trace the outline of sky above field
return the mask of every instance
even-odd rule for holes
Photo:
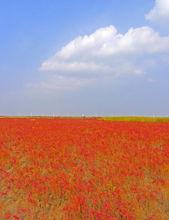
[[[169,115],[169,0],[127,0],[123,1],[115,0],[73,0],[69,1],[63,0],[12,0],[0,0],[0,115],[86,115]]]

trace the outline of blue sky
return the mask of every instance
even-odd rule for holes
[[[82,1],[74,0],[70,1],[60,0],[28,0],[12,0],[1,0],[0,11],[0,100],[0,115],[27,115],[31,114],[79,115],[83,114],[88,115],[139,115],[148,114],[169,115],[169,30],[166,26],[169,22],[169,5],[166,0],[128,0],[124,1],[114,0],[88,0]]]

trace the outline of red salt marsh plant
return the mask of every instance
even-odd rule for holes
[[[134,122],[117,122],[100,120],[93,118],[74,119],[68,118],[0,118],[0,219],[53,220],[92,219],[105,220],[125,219],[129,220],[142,219],[169,219],[169,123]]]

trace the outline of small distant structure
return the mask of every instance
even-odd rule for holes
[[[83,118],[85,118],[85,115],[83,114],[80,116]]]

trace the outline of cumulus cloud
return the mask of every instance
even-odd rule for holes
[[[44,61],[41,65],[40,69],[48,73],[54,73],[49,77],[63,77],[57,82],[64,86],[64,80],[69,84],[73,84],[81,86],[82,85],[86,85],[91,80],[97,78],[128,75],[140,75],[145,73],[152,65],[156,65],[161,55],[169,54],[169,36],[165,37],[160,36],[158,32],[156,32],[151,28],[146,26],[138,28],[130,28],[125,34],[119,33],[114,26],[108,26],[110,27],[100,28],[90,35],[80,36],[70,42],[62,48],[52,57]]]
[[[155,0],[155,4],[154,6],[146,16],[146,19],[151,21],[160,22],[166,22],[168,21],[169,23],[169,0]]]

